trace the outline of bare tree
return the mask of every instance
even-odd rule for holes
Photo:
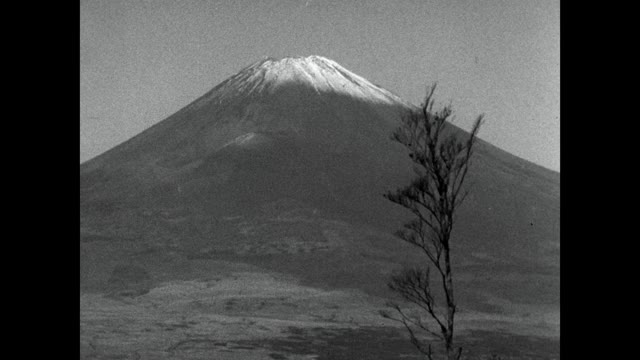
[[[405,269],[391,278],[387,286],[405,300],[416,305],[431,318],[435,328],[424,322],[420,316],[412,316],[395,303],[389,304],[399,316],[394,316],[388,311],[381,312],[384,317],[401,322],[409,332],[411,342],[429,359],[433,359],[432,347],[419,337],[418,332],[425,332],[444,342],[447,360],[460,359],[462,348],[454,349],[454,319],[456,311],[450,250],[450,238],[454,223],[454,215],[468,192],[462,188],[470,163],[477,134],[483,119],[483,114],[477,118],[466,140],[445,125],[452,113],[451,104],[438,111],[433,112],[435,84],[428,90],[421,110],[413,111],[403,118],[402,125],[392,134],[392,139],[406,147],[413,162],[416,178],[408,185],[384,194],[387,199],[411,211],[416,217],[396,233],[399,238],[421,249],[428,259],[423,266]],[[431,268],[436,270],[436,281],[430,279]],[[439,285],[443,291],[439,294],[435,291]]]

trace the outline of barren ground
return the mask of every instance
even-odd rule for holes
[[[145,288],[143,279],[133,279],[110,293],[87,291],[81,292],[81,358],[86,359],[374,359],[419,358],[402,329],[391,321],[381,318],[377,311],[385,308],[383,299],[354,289],[324,290],[302,285],[297,279],[239,264],[209,261],[210,268],[219,268],[218,275],[191,280],[171,280]],[[546,359],[559,358],[558,315],[551,310],[531,305],[515,304],[496,298],[488,300],[502,309],[501,314],[462,310],[458,317],[458,339],[472,359],[490,358],[491,354],[498,354],[504,359]]]

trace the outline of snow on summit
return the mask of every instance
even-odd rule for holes
[[[342,94],[373,102],[407,104],[404,100],[384,89],[373,84],[364,78],[346,69],[336,62],[327,58],[315,55],[306,57],[287,57],[279,60],[271,58],[266,58],[247,67],[231,77],[220,86],[212,95],[220,100],[241,93],[245,95],[270,94],[282,88],[289,86],[307,86],[313,89],[318,93],[330,92]]]

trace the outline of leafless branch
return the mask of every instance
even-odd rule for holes
[[[436,312],[436,303],[432,291],[429,267],[406,269],[392,277],[388,286],[405,300],[414,304],[424,311],[438,324],[440,332],[436,333],[425,325],[420,318],[413,319],[407,316],[398,305],[392,306],[401,317],[393,319],[402,323],[407,328],[412,343],[431,359],[431,345],[427,348],[421,344],[414,330],[420,329],[444,341],[448,360],[458,360],[461,355],[461,347],[456,354],[453,347],[454,318],[456,309],[453,287],[450,250],[450,240],[456,210],[466,197],[469,192],[462,187],[467,176],[476,136],[483,121],[483,115],[477,118],[467,139],[463,139],[458,133],[445,127],[453,112],[450,104],[434,112],[434,95],[436,84],[427,89],[424,102],[420,110],[408,113],[403,119],[403,124],[392,135],[393,140],[405,146],[414,165],[415,178],[410,184],[384,195],[387,199],[409,210],[416,217],[396,233],[399,238],[421,249],[438,273],[438,277],[444,296],[444,315]]]

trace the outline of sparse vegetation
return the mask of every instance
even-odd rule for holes
[[[428,260],[425,265],[405,269],[392,277],[387,285],[405,300],[418,306],[434,322],[435,327],[424,322],[421,315],[415,316],[410,314],[396,303],[389,303],[397,315],[383,310],[382,316],[402,323],[407,330],[412,344],[429,359],[434,359],[431,343],[418,333],[423,332],[444,342],[446,360],[460,359],[462,348],[454,349],[454,323],[456,307],[450,249],[450,239],[454,223],[454,215],[466,196],[463,186],[470,163],[477,134],[483,119],[482,115],[477,118],[467,138],[463,139],[445,126],[452,113],[451,104],[438,111],[433,110],[434,103],[433,96],[436,87],[435,83],[428,91],[420,111],[412,111],[402,120],[402,124],[393,134],[392,139],[409,150],[409,155],[415,166],[416,177],[410,184],[384,195],[387,199],[408,209],[416,217],[396,233],[399,238],[421,249]],[[433,267],[436,271],[438,280],[433,280],[430,275]],[[438,282],[442,292],[438,293]]]

